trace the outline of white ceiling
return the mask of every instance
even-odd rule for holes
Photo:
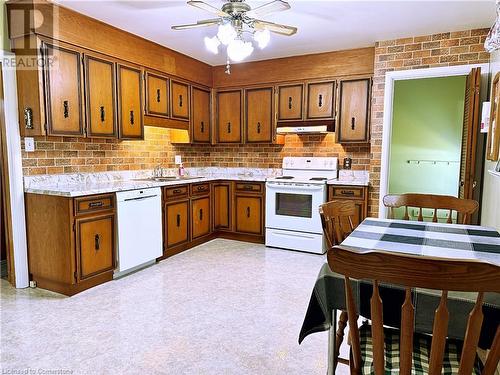
[[[298,33],[291,37],[273,34],[270,45],[264,50],[256,49],[247,61],[257,60],[371,46],[377,41],[412,36],[485,27],[490,27],[495,20],[495,1],[326,1],[289,0],[292,9],[264,17],[265,20],[292,25],[298,27]],[[94,0],[55,0],[60,4],[97,19],[143,37],[212,65],[224,64],[226,59],[224,51],[215,56],[204,48],[203,37],[216,35],[217,30],[215,26],[193,30],[177,31],[171,30],[171,25],[192,23],[202,19],[215,18],[209,13],[186,5],[186,1]],[[221,8],[223,1],[205,0],[210,4]],[[249,5],[256,6],[270,1],[258,1],[248,0]]]

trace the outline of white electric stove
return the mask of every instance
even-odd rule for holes
[[[325,202],[327,197],[327,181],[338,178],[338,159],[334,157],[285,157],[282,162],[283,170],[282,176],[266,179],[266,246],[302,251],[320,254],[324,254],[326,249],[318,207]]]

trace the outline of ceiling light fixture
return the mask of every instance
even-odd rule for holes
[[[202,20],[192,24],[171,26],[175,30],[181,30],[218,25],[218,30],[217,35],[212,37],[205,37],[204,42],[207,49],[214,54],[218,54],[220,45],[226,46],[227,60],[226,73],[230,75],[230,62],[240,62],[251,55],[254,50],[253,42],[244,39],[244,35],[249,34],[260,49],[266,48],[270,41],[270,32],[288,36],[294,35],[297,31],[297,27],[283,25],[254,18],[259,17],[269,14],[290,9],[290,5],[285,0],[274,0],[269,3],[260,6],[253,9],[243,0],[229,0],[219,9],[209,4],[199,0],[191,0],[186,3],[192,6],[210,12],[219,18]]]

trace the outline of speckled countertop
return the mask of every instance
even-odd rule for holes
[[[334,180],[329,180],[328,183],[330,185],[336,185],[359,186],[369,186],[369,173],[370,172],[366,171],[341,170],[340,169],[338,179]]]
[[[227,168],[210,167],[206,168],[186,168],[187,176],[200,176],[200,178],[192,179],[182,179],[170,181],[158,181],[148,180],[153,174],[153,170],[114,172],[62,174],[54,175],[29,176],[24,178],[25,193],[73,197],[149,188],[219,180],[254,181],[264,182],[267,178],[281,174],[281,169],[239,168]],[[163,170],[166,176],[175,176],[175,169]]]

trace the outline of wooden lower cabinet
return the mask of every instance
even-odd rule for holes
[[[166,249],[181,245],[189,242],[190,237],[189,234],[189,199],[185,199],[185,200],[170,202],[165,205],[165,247]]]
[[[236,214],[235,231],[241,233],[256,235],[262,235],[263,231],[263,219],[262,215],[263,211],[263,196],[255,196],[239,194],[235,194],[235,206]]]
[[[28,249],[28,256],[30,280],[35,281],[38,287],[68,295],[72,295],[84,290],[112,279],[115,266],[115,204],[114,194],[109,194],[75,198],[33,194],[25,194]]]
[[[214,182],[212,185],[213,208],[214,226],[215,231],[232,231],[232,183],[229,181],[222,181],[220,182]]]
[[[204,196],[206,197],[192,198],[191,205],[191,212],[192,234],[192,238],[193,240],[210,234],[211,230],[211,209],[210,196]]]
[[[356,211],[357,215],[352,218],[352,223],[354,227],[358,226],[368,215],[368,186],[356,186],[330,185],[328,192],[328,201],[350,201],[354,203],[357,209]],[[348,227],[347,223],[344,223],[345,226]]]

